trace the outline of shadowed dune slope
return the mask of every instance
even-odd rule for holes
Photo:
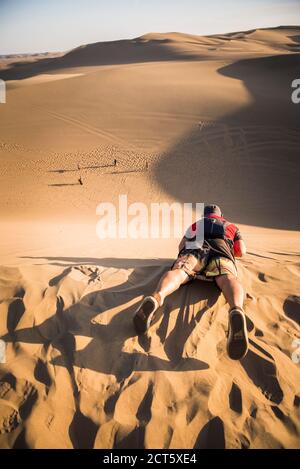
[[[300,169],[300,162],[298,154],[300,143],[299,108],[291,102],[291,84],[295,76],[300,76],[300,56],[297,54],[241,60],[217,69],[220,74],[240,81],[247,89],[251,98],[249,104],[214,121],[199,123],[199,128],[180,140],[161,158],[156,167],[156,176],[162,187],[182,201],[215,200],[221,205],[227,216],[238,220],[242,223],[271,227],[299,230],[299,219],[295,215],[295,205],[300,196],[298,180]],[[173,172],[171,177],[170,168]]]
[[[101,200],[116,201],[122,187],[131,199],[147,203],[163,200],[190,202],[211,200],[222,205],[226,215],[243,224],[283,229],[299,229],[299,220],[294,214],[294,201],[299,199],[298,171],[299,125],[298,106],[291,102],[292,80],[299,75],[299,54],[293,46],[299,43],[299,28],[283,27],[217,36],[200,37],[177,33],[162,34],[154,33],[127,41],[91,44],[75,49],[45,65],[39,61],[27,63],[17,62],[2,70],[0,76],[8,80],[7,104],[1,107],[0,147],[1,213],[5,219],[54,219],[73,220],[79,217],[95,224],[95,208]],[[111,62],[110,66],[104,65],[107,56]],[[112,167],[116,157],[119,167]]]

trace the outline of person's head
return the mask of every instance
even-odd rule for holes
[[[222,213],[220,207],[216,205],[212,204],[208,205],[205,205],[204,210],[204,216],[208,216],[213,214],[218,216],[222,216]]]

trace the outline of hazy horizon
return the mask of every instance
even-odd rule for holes
[[[200,35],[223,34],[260,28],[269,28],[283,26],[300,26],[300,2],[296,0],[285,1],[281,0],[250,0],[242,2],[238,0],[213,0],[208,4],[202,0],[186,0],[184,3],[178,0],[152,0],[151,3],[141,0],[113,0],[109,3],[95,0],[53,0],[49,2],[33,0],[0,0],[0,55],[23,54],[30,54],[48,52],[63,52],[84,44],[136,38],[150,32],[176,32]]]
[[[192,34],[197,35],[194,33],[190,33],[186,31],[146,31],[139,36],[127,37],[109,40],[95,41],[93,43],[100,42],[111,42],[125,40],[131,40],[137,37],[140,37],[144,35],[151,34],[170,34],[174,33],[185,34]],[[65,52],[69,49],[63,49],[59,50],[51,50],[31,51],[3,53],[0,52],[0,56],[19,55],[31,55],[47,53],[54,53]],[[289,28],[300,28],[300,24],[291,24],[289,25],[279,25],[271,27],[266,27],[262,26],[258,28],[252,28],[255,29],[273,29],[286,27]],[[248,30],[237,30],[233,31],[221,31],[218,33],[211,33],[211,35],[216,34],[229,34],[231,33],[247,31]],[[89,43],[80,43],[82,44],[75,45],[74,48],[78,47],[85,44],[91,44]],[[203,36],[209,36],[209,34],[203,34]],[[68,50],[74,49],[72,47]],[[201,34],[198,35],[201,36]]]

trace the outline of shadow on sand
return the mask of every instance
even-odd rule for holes
[[[136,302],[130,306],[122,306],[141,294],[141,286],[145,295],[152,291],[158,279],[166,267],[149,266],[142,268],[146,276],[144,283],[136,283],[137,276],[140,276],[139,269],[133,271],[126,282],[116,287],[102,289],[88,294],[81,298],[79,302],[65,309],[63,297],[58,296],[55,310],[52,316],[39,325],[17,330],[14,329],[25,311],[20,298],[13,303],[16,314],[14,321],[10,321],[8,333],[2,338],[6,341],[47,344],[51,343],[61,352],[61,356],[54,358],[53,364],[66,367],[72,376],[73,365],[108,374],[114,374],[118,382],[123,381],[134,371],[170,370],[175,371],[208,369],[208,364],[193,358],[181,358],[183,346],[196,323],[194,319],[188,323],[184,309],[189,306],[182,305],[182,295],[180,294],[173,298],[174,308],[180,308],[176,327],[180,333],[180,338],[171,336],[168,340],[167,353],[169,361],[144,353],[135,352],[129,353],[122,351],[123,346],[127,339],[136,336],[131,319],[137,306]],[[183,291],[191,288],[194,292],[193,301],[199,301],[199,299],[211,297],[210,304],[217,300],[219,292],[213,285],[205,285],[195,284],[182,287]],[[112,318],[109,323],[104,325],[92,320],[108,309],[117,307],[121,310]],[[75,351],[75,335],[86,336],[92,339],[83,350]],[[55,286],[69,274],[72,267],[69,266],[59,275],[49,280],[49,286]],[[138,339],[142,348],[147,348],[147,342],[143,336]],[[164,310],[164,321],[168,321],[168,312]],[[122,259],[114,265],[125,265]],[[199,311],[198,316],[202,315],[205,311]],[[127,266],[133,261],[127,260]],[[159,335],[163,338],[161,330]],[[13,313],[9,312],[9,318]]]
[[[183,356],[186,342],[205,314],[217,303],[220,293],[213,283],[194,281],[183,286],[168,299],[160,310],[155,334],[159,340],[167,358],[162,358],[150,353],[152,335],[136,337],[132,321],[141,293],[147,295],[152,291],[161,275],[171,264],[170,260],[151,259],[145,267],[145,260],[135,267],[123,283],[109,288],[97,288],[79,299],[76,303],[66,308],[62,287],[64,281],[70,279],[69,274],[80,262],[89,284],[99,281],[99,272],[83,265],[95,264],[119,267],[132,266],[136,259],[52,258],[48,260],[64,262],[66,268],[48,280],[49,288],[59,287],[61,294],[57,293],[52,315],[38,325],[18,329],[18,324],[26,312],[23,297],[17,297],[9,304],[7,318],[7,333],[1,337],[5,342],[39,344],[46,348],[53,347],[57,352],[48,364],[66,368],[72,385],[75,407],[75,413],[69,429],[69,436],[75,448],[92,448],[98,427],[92,420],[84,415],[80,409],[80,390],[75,374],[77,369],[94,371],[103,374],[114,376],[119,386],[105,401],[104,408],[106,413],[113,415],[116,403],[129,377],[136,372],[170,371],[174,372],[201,371],[209,369],[209,364],[192,356]],[[251,349],[240,363],[251,381],[271,403],[278,405],[283,400],[283,393],[277,378],[277,371],[273,357],[254,338],[250,340]],[[225,448],[224,425],[220,417],[214,417],[201,429],[195,444],[195,448]],[[148,390],[141,403],[138,412],[144,424],[133,431],[114,447],[143,447],[145,424],[151,419],[152,385],[150,381]],[[243,400],[240,388],[233,382],[228,398],[228,404],[237,414],[242,412]],[[52,382],[46,363],[38,358],[34,371],[34,377],[48,388]],[[76,345],[76,336],[82,336],[90,339],[84,348],[77,350]],[[141,350],[127,351],[130,340],[137,341]],[[16,442],[16,447],[25,447],[26,440],[22,433]],[[170,312],[178,310],[175,323],[170,323]],[[119,311],[110,317],[104,313],[115,308]]]
[[[300,170],[299,150],[300,144],[300,124],[298,107],[291,102],[291,83],[295,76],[300,76],[300,54],[291,54],[253,59],[241,60],[217,70],[220,74],[242,82],[251,96],[251,104],[214,122],[203,122],[164,154],[154,168],[156,180],[165,191],[181,202],[212,202],[220,205],[226,217],[239,223],[272,228],[298,230],[300,226],[299,217],[295,216],[295,203],[300,197],[300,186],[297,181]]]
[[[167,39],[145,40],[142,37],[130,40],[124,40],[108,42],[101,42],[78,47],[59,57],[42,58],[33,63],[24,61],[23,63],[19,61],[11,64],[9,69],[0,71],[0,76],[4,81],[25,79],[40,74],[53,72],[57,73],[62,72],[66,72],[66,69],[82,67],[130,64],[148,62],[164,61],[183,60],[197,60],[201,59],[201,54],[189,52],[181,52],[170,47],[171,40]]]

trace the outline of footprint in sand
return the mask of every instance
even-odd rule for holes
[[[153,398],[153,382],[150,382],[148,386],[147,390],[138,408],[136,415],[137,420],[139,421],[139,425],[141,426],[145,426],[146,425],[150,422],[152,414],[151,415],[151,410]]]
[[[199,434],[194,445],[194,449],[225,449],[225,440],[224,423],[220,417],[214,417],[204,425]]]
[[[242,395],[241,390],[237,384],[233,382],[232,385],[229,395],[229,404],[231,409],[236,412],[240,414],[242,413]]]
[[[258,278],[261,282],[267,283],[267,280],[265,274],[266,273],[260,272],[259,271]]]
[[[77,408],[72,421],[69,427],[69,432],[70,438],[75,449],[92,449],[93,447],[96,436],[98,430],[98,426],[93,422],[93,420],[86,416]]]
[[[294,321],[299,325],[300,325],[300,297],[299,297],[295,295],[291,295],[286,298],[286,299],[283,305],[284,313],[285,311],[286,316]]]
[[[10,298],[1,302],[0,307],[0,335],[4,335],[8,331],[9,334],[12,334],[15,330],[17,326],[25,311],[25,307],[22,298]]]
[[[292,419],[288,416],[283,413],[281,409],[277,406],[271,406],[271,409],[276,417],[281,421],[290,432],[296,435],[298,435],[298,431],[296,426]]]
[[[261,357],[255,353],[253,351],[249,350],[245,358],[241,360],[241,364],[248,375],[253,382],[260,390],[264,394],[266,398],[275,403],[278,404],[282,401],[284,395],[276,376],[277,370],[275,364],[266,359]],[[270,354],[266,354],[269,356],[273,359]]]
[[[0,380],[0,434],[11,432],[19,426],[22,421],[26,419],[29,414],[36,399],[36,391],[32,384],[25,380],[18,380],[11,374],[7,374]]]
[[[25,311],[25,307],[22,299],[20,298],[16,298],[15,300],[11,302],[8,308],[7,321],[7,328],[9,333],[12,333],[16,328],[19,322]]]

